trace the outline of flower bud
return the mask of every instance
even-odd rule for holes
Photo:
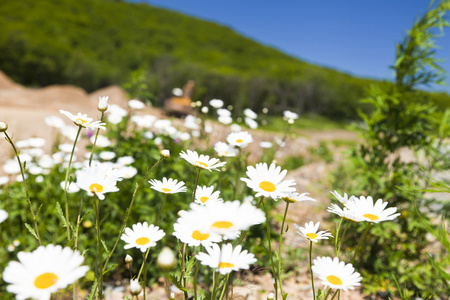
[[[170,157],[170,151],[166,149],[164,149],[160,151],[160,153],[161,157],[166,158]]]
[[[5,131],[9,128],[8,127],[7,123],[6,123],[2,121],[0,121],[0,132],[7,132]]]
[[[137,279],[131,279],[130,282],[130,293],[135,296],[139,295],[142,289],[140,284],[139,283]]]
[[[171,292],[170,295],[170,300],[175,300],[175,293]]]
[[[267,296],[267,300],[271,300],[275,299],[274,293],[272,292]]]
[[[125,263],[127,263],[128,264],[133,262],[133,258],[129,255],[127,254],[125,258]]]
[[[164,270],[168,270],[174,267],[176,262],[175,256],[172,250],[168,247],[164,247],[157,257],[157,266],[162,269]]]
[[[107,110],[108,108],[108,98],[110,97],[106,96],[103,96],[105,97],[99,97],[98,110],[103,112]]]
[[[208,107],[204,106],[203,108],[202,106],[201,112],[205,114],[209,112],[209,111]]]

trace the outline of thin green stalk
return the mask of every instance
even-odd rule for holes
[[[96,142],[99,134],[100,128],[98,128],[96,133],[92,149],[91,154],[89,160],[89,166],[91,166],[91,163],[93,158]],[[100,112],[102,113],[100,120],[100,122],[102,122],[104,117],[105,111]]]
[[[161,212],[164,204],[168,195],[169,194],[164,194],[164,197],[159,209],[156,220],[155,225],[156,226],[160,225],[159,224]]]
[[[273,276],[274,281],[275,295],[275,300],[279,299],[278,298],[278,289],[277,278],[273,261],[273,257],[271,244],[270,229],[270,221],[268,212],[266,207],[265,202],[262,202],[266,215],[266,225],[268,242],[270,259],[271,263],[271,268]]]
[[[131,210],[132,207],[134,203],[137,192],[141,187],[144,182],[153,169],[165,158],[161,157],[151,168],[145,175],[141,181],[139,185],[138,185],[133,193],[132,199],[128,208],[125,215],[124,221],[117,237],[115,243],[106,260],[104,266],[103,272],[105,272],[108,263],[113,254],[122,235],[125,229],[127,221],[129,217]]]
[[[213,270],[213,288],[211,296],[211,300],[214,300],[215,299],[216,287],[216,271],[214,267]]]
[[[310,241],[309,258],[310,271],[311,277],[311,281],[313,293],[313,300],[315,300],[315,293],[314,280],[312,268],[312,247],[313,243],[314,242]]]
[[[17,160],[19,164],[21,174],[26,196],[26,199],[28,203],[32,214],[35,230],[39,244],[40,245],[42,245],[41,239],[37,222],[37,217],[35,213],[34,212],[29,194],[26,180],[23,168],[23,166],[19,157],[19,154],[12,140],[9,136],[5,130],[4,133],[3,131],[4,135],[5,135],[6,139],[11,145],[15,154]]]
[[[194,187],[192,197],[192,202],[196,201],[195,200],[196,190],[198,185],[200,173],[202,169],[200,168],[198,168],[198,171],[195,184]]]
[[[344,238],[345,236],[350,223],[351,222],[346,222],[346,225],[345,225],[343,233],[340,239],[339,245],[337,250],[336,257],[338,257],[340,252],[341,247],[344,241]]]
[[[240,147],[238,147],[237,162],[237,168],[235,182],[234,186],[233,199],[236,199],[236,195],[238,187],[239,179],[239,175],[241,171],[242,160],[241,155],[242,157],[242,151]]]
[[[283,218],[280,234],[280,236],[278,248],[278,277],[280,289],[281,294],[284,299],[284,295],[282,285],[282,279],[281,260],[281,252],[282,242],[282,238],[284,234],[284,226],[288,210],[289,205],[290,203],[286,201],[286,206]]]
[[[198,273],[200,268],[200,264],[197,260],[196,262],[196,269],[194,279],[194,286],[193,284],[194,290],[194,299],[197,300],[197,287],[198,277]],[[201,246],[200,244],[200,248],[199,252],[202,252],[203,248],[202,244]]]
[[[68,179],[71,167],[71,164],[76,146],[77,141],[79,137],[81,130],[84,127],[80,126],[79,126],[73,146],[67,168],[65,178],[64,192],[65,200],[65,205],[66,223],[67,229],[68,241],[69,243],[71,239],[70,232],[69,211],[68,197],[67,192],[67,187]]]
[[[220,300],[222,300],[226,289],[228,285],[228,282],[230,274],[229,272],[226,276],[226,278],[224,282],[224,284],[221,295],[219,299]]]
[[[333,300],[340,290],[339,288],[338,291],[337,289],[333,296],[330,300]]]
[[[141,266],[140,270],[137,277],[137,279],[138,281],[144,269],[144,263],[143,264]],[[150,251],[151,247],[149,247],[146,252],[144,256],[144,261],[145,262],[146,261]]]
[[[142,284],[143,294],[143,299],[146,300],[146,288],[147,272],[147,257],[144,257],[143,266],[144,270],[145,270],[143,274],[143,280]],[[150,246],[149,249],[147,250],[150,250]]]
[[[182,286],[182,287],[186,288],[186,281],[184,277],[185,275],[185,256],[186,248],[187,244],[185,243],[184,242],[181,254],[182,259],[181,260],[181,270],[180,279],[180,283]],[[187,300],[188,298],[187,292],[185,290],[184,292],[184,299]]]
[[[357,254],[358,251],[370,228],[372,224],[373,223],[368,223],[364,232],[355,250],[355,252],[351,263],[354,264]]]
[[[335,238],[335,252],[338,253],[338,251],[339,237],[340,228],[342,224],[343,220],[343,218],[341,218],[339,223],[337,227]],[[338,256],[337,253],[336,256]]]
[[[97,275],[97,279],[99,283],[98,296],[100,300],[102,300],[103,294],[103,273],[102,268],[103,270],[102,261],[102,249],[100,231],[100,227],[99,206],[99,199],[96,197],[94,197],[94,208],[96,216],[97,241],[97,255],[96,262],[97,268],[96,270],[98,274]]]

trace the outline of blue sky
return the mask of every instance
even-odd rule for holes
[[[225,25],[246,36],[308,62],[330,67],[358,76],[382,79],[392,78],[392,71],[388,68],[394,62],[395,44],[403,38],[415,19],[425,12],[429,2],[425,0],[374,0],[370,1],[344,0],[331,0],[317,1],[295,0],[265,1],[245,0],[212,1],[198,0],[131,0],[135,2],[146,2],[152,5],[166,8]],[[443,48],[437,52],[437,57],[449,59],[440,65],[450,73],[450,29],[445,29],[446,36],[438,39],[437,44]],[[450,91],[450,81],[447,77],[447,87],[439,87],[436,89]]]

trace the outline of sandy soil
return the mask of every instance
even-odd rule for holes
[[[51,86],[39,89],[29,89],[15,83],[0,71],[0,121],[6,121],[9,127],[8,132],[15,141],[31,137],[44,137],[48,142],[44,149],[48,153],[55,137],[55,132],[43,122],[45,117],[54,115],[61,116],[58,110],[63,109],[73,113],[82,112],[94,117],[100,114],[96,109],[99,96],[109,96],[109,103],[114,103],[126,108],[128,99],[125,91],[116,86],[107,87],[89,94],[81,88],[70,86]],[[287,176],[296,180],[298,191],[309,192],[318,202],[305,202],[291,205],[289,210],[287,223],[291,229],[285,236],[285,246],[308,248],[309,244],[294,234],[294,223],[301,225],[311,220],[320,222],[326,214],[326,208],[329,204],[329,194],[330,188],[326,183],[326,177],[333,164],[328,164],[321,161],[308,164],[290,172]],[[298,131],[295,139],[288,140],[286,147],[282,148],[277,159],[282,159],[286,155],[309,155],[309,147],[317,147],[320,141],[341,140],[356,141],[356,134],[342,129],[331,131]],[[272,280],[269,274],[255,276],[251,275],[246,276],[244,285],[235,288],[234,299],[266,299],[268,293],[272,291]],[[284,289],[290,294],[289,299],[312,299],[312,294],[309,281],[307,261],[298,262],[300,271],[292,273],[291,277],[284,279]],[[259,131],[251,131],[256,142],[247,150],[253,153],[251,159],[256,161],[258,157],[259,141],[273,141],[274,134]],[[10,145],[3,139],[0,143],[0,166],[11,154]],[[148,299],[167,299],[163,286],[154,286]],[[108,286],[108,299],[123,299],[123,288]],[[228,133],[221,124],[215,124],[216,140],[223,140]],[[363,299],[359,291],[350,291],[342,294],[340,299]],[[161,117],[163,112],[154,108],[147,108],[146,112]],[[340,152],[333,148],[334,160],[337,161],[342,158]],[[284,202],[280,202],[278,209],[281,215],[285,206]]]

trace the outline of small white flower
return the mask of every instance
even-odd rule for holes
[[[237,155],[238,151],[238,150],[231,146],[223,142],[217,142],[214,146],[214,150],[216,151],[219,156],[230,157],[234,157]]]
[[[317,243],[319,239],[328,239],[328,237],[334,237],[327,231],[318,231],[319,226],[321,222],[317,222],[315,225],[313,221],[308,222],[310,223],[305,223],[305,228],[301,227],[296,224],[294,224],[294,225],[297,229],[296,233],[308,239],[313,242]]]
[[[99,121],[92,122],[92,118],[87,117],[87,114],[78,113],[77,115],[73,115],[69,112],[62,110],[60,110],[61,113],[65,115],[76,125],[84,128],[95,129],[101,129],[105,130],[105,123],[102,123]]]
[[[244,120],[248,127],[250,127],[252,129],[257,129],[258,127],[258,123],[253,119],[246,117]]]
[[[378,199],[374,205],[373,200],[369,195],[367,198],[362,195],[359,199],[355,197],[353,201],[349,201],[344,204],[346,208],[347,208],[351,211],[358,217],[369,223],[378,223],[383,221],[392,220],[398,217],[401,213],[395,213],[398,209],[395,207],[385,209],[388,203],[383,201],[382,199]]]
[[[218,99],[213,99],[209,101],[209,103],[212,107],[217,109],[221,108],[224,104],[224,102],[222,100]]]
[[[287,110],[283,112],[283,115],[286,120],[292,119],[293,120],[299,119],[297,118],[299,117],[297,113]]]
[[[67,182],[67,192],[70,193],[74,193],[79,191],[80,189],[75,183],[71,182]],[[60,185],[63,190],[64,190],[65,186],[65,181],[61,181],[63,182],[60,182]]]
[[[140,294],[142,290],[141,286],[138,281],[137,279],[131,279],[130,282],[130,293],[134,296],[136,296]]]
[[[346,202],[354,200],[355,196],[348,197],[347,193],[344,193],[344,196],[341,196],[336,190],[333,192],[329,192],[332,193],[341,204],[345,204]]]
[[[304,201],[316,201],[316,199],[311,198],[308,196],[306,196],[310,194],[308,193],[304,193],[300,194],[296,192],[292,192],[282,197],[283,200],[290,203],[294,203]]]
[[[330,204],[332,205],[326,210],[329,212],[334,213],[347,220],[353,222],[360,222],[365,220],[359,216],[353,211],[352,211],[345,207],[342,210],[338,205],[334,204]]]
[[[128,253],[125,258],[125,263],[127,263],[128,264],[133,262],[133,259]]]
[[[361,285],[360,283],[362,278],[358,272],[357,273],[351,263],[347,264],[341,261],[336,257],[333,259],[330,257],[319,257],[313,261],[312,272],[317,276],[318,276],[322,283],[332,289],[343,289],[345,292],[349,289],[353,289],[357,286]]]
[[[217,113],[219,116],[230,117],[231,117],[231,111],[227,109],[225,109],[219,108],[221,109],[217,109]]]
[[[121,157],[117,159],[117,163],[124,166],[127,166],[131,164],[135,161],[133,157],[131,156],[125,156]]]
[[[124,233],[121,237],[122,240],[127,243],[124,247],[124,249],[136,248],[143,252],[147,251],[148,248],[155,246],[157,241],[161,240],[165,235],[164,231],[159,229],[159,227],[152,224],[148,225],[148,222],[139,223],[132,225],[132,229],[128,228],[125,229]]]
[[[180,88],[173,88],[172,90],[172,94],[177,97],[181,97],[183,94],[183,90]]]
[[[5,220],[7,219],[8,215],[8,213],[4,210],[0,209],[0,223],[1,223]]]
[[[257,114],[249,108],[245,108],[247,109],[244,109],[244,115],[248,118],[252,119],[256,119],[257,118]]]
[[[120,114],[111,113],[107,118],[108,122],[109,122],[116,125],[120,123],[123,119],[123,116],[119,115]]]
[[[128,105],[130,108],[139,110],[144,108],[145,106],[146,105],[142,102],[138,100],[134,99],[128,101]]]
[[[259,144],[261,148],[265,148],[268,149],[273,147],[273,144],[271,142],[263,141],[261,142],[259,143],[261,144]]]
[[[161,157],[168,158],[170,157],[170,151],[168,149],[164,149],[160,151],[160,153]]]
[[[239,148],[243,148],[247,146],[253,141],[252,135],[250,134],[246,131],[243,131],[239,132],[233,132],[229,134],[227,138],[227,142],[231,145],[241,147]]]
[[[0,185],[3,185],[9,182],[9,177],[7,176],[0,176]]]
[[[100,111],[106,111],[108,108],[108,98],[110,97],[106,96],[102,96],[104,97],[99,97],[99,100],[97,108]]]
[[[223,199],[219,199],[220,191],[215,191],[214,193],[214,187],[212,186],[209,187],[205,186],[197,186],[195,197],[195,202],[201,205],[207,205],[218,202],[223,202]]]
[[[108,160],[107,161],[111,160],[116,156],[115,152],[109,151],[101,151],[103,152],[99,153],[99,157],[104,160]]]
[[[56,116],[50,116],[45,118],[45,123],[49,126],[55,128],[61,128],[65,126],[65,125],[64,121],[60,118]]]
[[[287,170],[281,171],[281,167],[273,163],[268,167],[266,163],[259,163],[254,167],[248,165],[246,175],[250,178],[241,178],[242,181],[246,182],[247,186],[257,192],[256,197],[262,196],[266,197],[270,197],[275,200],[281,197],[285,196],[289,193],[295,191],[295,187],[291,187],[296,184],[294,180],[286,180],[282,181],[287,174]]]
[[[202,155],[204,154],[199,155],[196,151],[187,150],[187,152],[182,151],[180,154],[180,158],[181,157],[194,166],[195,166],[201,169],[205,169],[210,171],[215,170],[219,171],[218,169],[226,164],[226,162],[220,162],[219,159],[215,158],[211,158],[207,155]]]
[[[182,192],[184,192],[188,189],[184,186],[184,182],[182,181],[179,182],[175,179],[170,178],[168,179],[164,177],[161,181],[153,179],[148,181],[151,185],[151,188],[160,192],[164,194],[172,194]]]
[[[127,111],[118,105],[114,104],[110,104],[108,108],[108,112],[112,115],[112,114],[117,115],[121,117],[125,117],[127,115]]]
[[[223,115],[220,115],[218,118],[218,122],[219,122],[226,125],[231,124],[233,121],[232,117]]]
[[[123,166],[118,169],[120,176],[126,179],[129,179],[133,177],[137,174],[137,169],[131,166]]]
[[[88,166],[81,170],[76,172],[77,178],[76,185],[87,192],[89,196],[93,196],[95,194],[100,200],[104,200],[105,198],[104,194],[106,193],[120,191],[116,186],[117,181],[121,179],[119,176],[118,170],[112,168],[110,164],[106,163],[102,164],[98,163],[96,164],[92,164],[91,168]]]
[[[207,253],[201,252],[195,256],[200,261],[202,265],[206,265],[219,271],[222,275],[230,273],[232,271],[237,271],[241,269],[249,269],[249,265],[255,263],[256,259],[253,254],[245,250],[241,252],[243,246],[239,245],[233,249],[233,245],[229,243],[222,246],[221,250],[217,244],[213,244],[212,247],[204,246]]]

